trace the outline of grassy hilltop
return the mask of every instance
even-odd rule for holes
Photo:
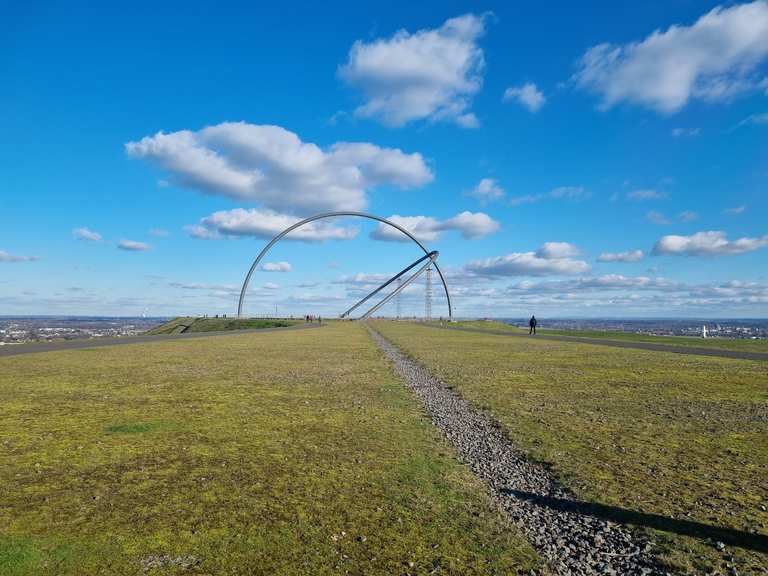
[[[42,575],[301,574],[525,574],[544,565],[525,539],[490,503],[483,487],[423,414],[411,392],[397,380],[361,323],[333,322],[320,329],[245,334],[0,357],[0,576]],[[673,574],[762,574],[768,565],[768,362],[685,355],[447,330],[412,323],[376,321],[376,328],[471,402],[493,414],[512,441],[549,468],[582,501],[613,520],[655,532],[658,553]]]
[[[394,377],[361,324],[341,323],[315,330],[249,334],[0,358],[0,575],[283,574],[383,574],[440,571],[445,574],[508,574],[540,564],[532,548],[493,511],[482,487],[469,471],[458,463],[402,385]]]

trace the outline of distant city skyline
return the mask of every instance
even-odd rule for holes
[[[394,220],[439,253],[458,317],[623,317],[766,318],[768,310],[768,3],[671,2],[516,5],[501,2],[373,5],[286,2],[274,5],[135,2],[121,7],[83,3],[10,3],[0,24],[3,132],[0,180],[0,315],[54,314],[136,316],[235,314],[242,278],[267,239],[300,218],[326,210],[363,210]],[[418,249],[384,227],[351,219],[310,224],[276,247],[252,280],[246,313],[335,316],[420,255]],[[424,314],[423,283],[403,293],[402,314]],[[432,316],[446,315],[444,300],[436,289]],[[381,312],[394,316],[394,302]]]

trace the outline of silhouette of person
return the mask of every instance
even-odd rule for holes
[[[529,334],[536,334],[537,320],[534,315],[532,316],[529,321],[529,328],[530,326]]]

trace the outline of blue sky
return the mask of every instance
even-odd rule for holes
[[[766,317],[768,298],[768,1],[747,4],[676,1],[544,5],[508,3],[228,3],[132,3],[128,6],[74,2],[5,2],[0,23],[0,106],[2,121],[0,188],[0,314],[152,314],[235,313],[239,283],[266,240],[288,223],[323,210],[362,209],[397,220],[439,253],[460,316],[671,316]],[[255,274],[247,304],[249,314],[335,314],[419,256],[418,248],[364,221],[346,219],[304,229],[296,240],[277,245],[267,260],[274,265]],[[423,282],[403,296],[403,312],[423,313]],[[445,313],[443,300],[435,296],[434,314]]]

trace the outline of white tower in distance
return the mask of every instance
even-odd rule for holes
[[[706,339],[707,337],[707,330],[706,325],[703,325],[702,328],[702,338]]]

